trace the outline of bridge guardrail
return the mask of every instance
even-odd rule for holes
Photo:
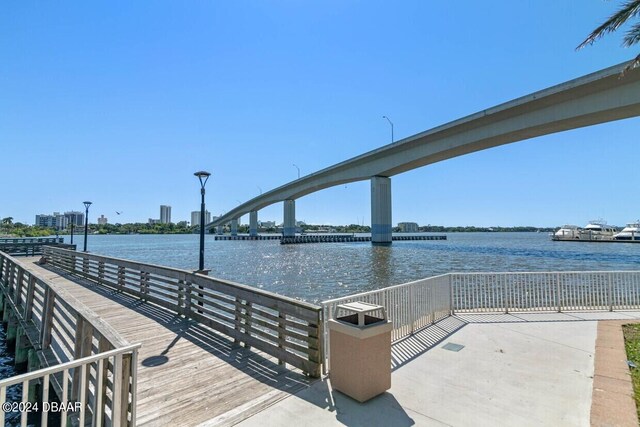
[[[15,317],[20,329],[18,337],[29,341],[44,368],[24,375],[0,381],[0,404],[6,402],[8,387],[22,383],[21,407],[25,407],[35,384],[41,381],[43,393],[39,403],[48,402],[48,393],[50,385],[56,391],[62,403],[79,402],[78,411],[67,413],[69,419],[63,416],[63,422],[80,423],[91,422],[95,425],[109,424],[116,425],[135,425],[137,351],[141,344],[131,345],[112,328],[75,298],[60,287],[24,268],[21,261],[0,251],[0,280],[2,307],[6,315]],[[21,422],[26,423],[28,412],[22,411]],[[5,413],[0,411],[0,424],[4,425]],[[47,422],[47,414],[43,412],[43,424]]]
[[[97,283],[159,305],[193,319],[218,331],[249,347],[253,347],[277,358],[281,364],[288,363],[315,377],[320,376],[323,356],[323,330],[322,308],[312,304],[240,284],[178,269],[50,247],[46,247],[44,254],[49,264]]]

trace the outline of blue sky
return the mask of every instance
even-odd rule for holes
[[[297,178],[296,164],[304,175],[389,143],[390,127],[383,114],[393,120],[397,140],[509,100],[630,59],[639,52],[621,47],[621,31],[577,53],[574,48],[618,6],[619,2],[554,0],[461,2],[301,1],[155,1],[43,2],[3,1],[0,23],[0,217],[13,216],[14,220],[32,224],[37,213],[83,209],[82,200],[92,200],[91,222],[103,213],[112,222],[134,222],[159,217],[160,204],[172,205],[172,221],[189,220],[189,212],[199,209],[199,186],[193,172],[204,169],[213,173],[207,187],[207,207],[215,216],[259,194]],[[598,217],[620,225],[640,217],[635,189],[640,178],[635,159],[640,120],[636,118],[529,140],[455,158],[393,177],[393,222],[415,221],[421,224],[493,226],[581,224]],[[297,219],[312,223],[370,223],[369,182],[359,182],[315,193],[297,200]],[[282,221],[282,203],[261,210],[260,219]]]

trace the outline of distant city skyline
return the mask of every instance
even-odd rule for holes
[[[1,215],[29,225],[39,213],[83,208],[82,200],[92,200],[92,224],[102,215],[114,223],[148,222],[161,204],[172,206],[173,222],[188,220],[199,207],[200,187],[193,173],[203,169],[213,173],[206,187],[206,208],[215,217],[250,199],[288,182],[391,142],[390,119],[394,126],[395,141],[541,89],[632,59],[637,51],[620,47],[623,30],[577,52],[574,48],[619,6],[616,2],[587,1],[580,4],[543,0],[525,3],[484,2],[458,6],[412,1],[399,4],[371,3],[284,4],[270,1],[252,5],[208,3],[190,5],[126,3],[119,7],[73,2],[73,7],[63,9],[51,4],[11,3],[0,18],[0,118],[0,141],[4,160],[0,175],[3,181]],[[566,223],[582,225],[597,217],[619,226],[640,218],[640,206],[627,195],[640,174],[633,166],[621,167],[635,150],[640,119],[634,118],[514,143],[441,162],[392,177],[393,223],[408,222],[448,226],[559,226]],[[327,189],[296,200],[296,219],[313,224],[370,224],[370,182],[364,181]],[[260,210],[258,220],[282,223],[283,208],[281,202]]]

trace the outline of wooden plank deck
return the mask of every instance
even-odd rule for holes
[[[160,307],[91,283],[50,267],[35,264],[39,257],[23,258],[31,271],[64,288],[119,332],[122,337],[131,343],[142,343],[139,356],[137,391],[137,423],[142,426],[180,425],[189,426],[205,423],[209,425],[229,425],[257,412],[270,403],[277,401],[308,386],[310,379],[300,372],[279,366],[277,359],[261,352],[234,345],[233,340],[193,321],[187,320],[173,312]]]

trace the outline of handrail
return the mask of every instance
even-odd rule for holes
[[[137,380],[137,351],[139,344],[131,345],[119,335],[117,331],[60,286],[31,272],[23,262],[0,251],[0,280],[2,307],[20,326],[18,334],[29,341],[40,363],[47,366],[42,370],[0,382],[0,403],[7,401],[6,388],[16,380],[23,383],[22,404],[27,404],[34,382],[30,375],[36,375],[43,385],[41,400],[47,402],[49,386],[53,387],[62,402],[79,402],[80,413],[68,414],[71,420],[82,425],[89,420],[98,426],[107,421],[115,425],[135,425],[136,384]],[[22,412],[22,424],[26,423],[27,412]],[[108,359],[115,354],[113,361]]]
[[[47,263],[93,282],[161,306],[195,320],[232,338],[248,347],[253,347],[277,358],[281,364],[289,363],[312,376],[319,376],[323,351],[322,340],[322,308],[313,304],[248,286],[195,273],[190,271],[92,254],[76,252],[55,247],[45,247],[44,254]]]
[[[0,379],[0,387],[7,387],[43,377],[46,374],[51,374],[59,372],[95,362],[101,359],[105,359],[120,354],[129,353],[140,348],[142,344],[138,343],[139,344],[128,345],[124,347],[115,349],[89,356],[79,359],[48,367],[4,379]]]
[[[438,320],[458,312],[471,313],[502,312],[597,310],[619,310],[640,308],[640,271],[610,271],[519,272],[487,272],[449,273],[398,285],[328,300],[322,302],[325,322],[332,318],[336,308],[340,303],[362,301],[384,306],[393,325],[392,340],[397,340],[412,334]],[[325,354],[329,354],[328,329],[325,324]],[[325,373],[329,361],[325,360]]]

